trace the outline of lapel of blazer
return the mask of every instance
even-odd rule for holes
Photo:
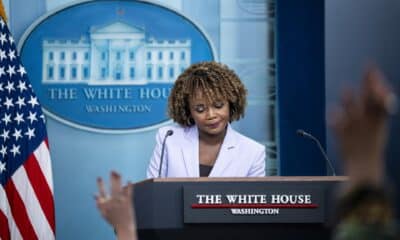
[[[235,150],[237,147],[237,136],[235,131],[231,128],[230,124],[228,124],[227,128],[227,132],[226,134],[222,145],[216,161],[212,170],[210,173],[209,177],[219,177],[224,176],[223,174],[226,168],[227,167],[228,167],[231,162],[235,157]]]
[[[184,133],[185,139],[181,146],[181,150],[183,158],[185,165],[186,172],[188,177],[199,177],[199,146],[198,133],[197,126],[192,126],[192,127],[184,129]]]

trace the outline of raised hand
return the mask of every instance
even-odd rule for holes
[[[334,131],[337,137],[343,160],[345,173],[350,177],[350,184],[357,184],[363,182],[378,184],[383,180],[383,174],[384,166],[383,155],[387,137],[387,123],[388,115],[395,111],[395,96],[385,82],[383,75],[375,68],[371,68],[367,72],[362,82],[360,91],[358,95],[353,91],[349,90],[345,90],[342,97],[341,106],[330,115],[330,124]]]
[[[96,198],[96,203],[99,210],[102,216],[109,224],[113,226],[117,234],[118,239],[121,240],[130,239],[128,240],[137,239],[135,218],[134,211],[132,204],[132,191],[133,185],[129,183],[126,187],[122,187],[121,180],[121,176],[113,170],[110,174],[110,179],[111,185],[109,194],[106,192],[103,180],[100,178],[97,179],[98,190],[99,192]]]

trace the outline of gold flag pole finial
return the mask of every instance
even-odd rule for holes
[[[5,9],[2,1],[0,0],[0,15],[3,19],[3,20],[7,22],[7,17]]]

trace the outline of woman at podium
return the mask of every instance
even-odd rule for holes
[[[237,132],[231,127],[230,123],[243,117],[246,104],[247,90],[237,75],[225,65],[214,62],[203,62],[192,65],[179,76],[172,88],[168,103],[168,114],[176,124],[174,125],[160,128],[156,136],[156,145],[147,170],[147,178],[166,177],[258,177],[265,176],[265,147],[253,140]]]

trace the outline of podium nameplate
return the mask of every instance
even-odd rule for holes
[[[216,186],[212,187],[201,185],[183,186],[184,200],[184,223],[285,223],[321,223],[325,221],[324,202],[324,195],[323,188],[316,186],[300,186],[295,188],[284,183],[271,185],[267,189],[265,185],[250,183],[241,183],[241,185],[246,184],[246,186],[237,187],[237,183],[232,182],[231,184],[225,182],[224,186]]]

